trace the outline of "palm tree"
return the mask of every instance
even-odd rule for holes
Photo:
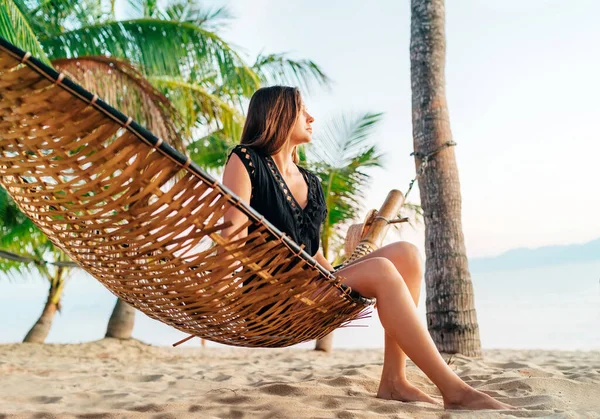
[[[460,353],[470,356],[480,356],[481,350],[479,331],[474,303],[473,288],[468,266],[461,221],[461,197],[459,180],[455,156],[453,151],[448,109],[445,94],[445,11],[444,0],[411,0],[411,39],[410,46],[413,135],[417,170],[425,157],[431,153],[436,153],[419,180],[419,186],[425,225],[425,232],[427,307],[427,322],[429,330],[439,350],[448,353]]]
[[[30,273],[37,271],[41,276],[49,281],[49,291],[46,303],[39,318],[25,337],[24,342],[43,343],[49,333],[52,321],[56,313],[60,308],[60,300],[70,272],[71,267],[67,264],[61,263],[68,259],[65,254],[53,246],[50,242],[32,222],[19,211],[16,205],[2,187],[0,189],[0,248],[19,257],[7,259],[5,254],[0,260],[0,271],[8,275]],[[44,261],[58,262],[55,264],[49,264]]]
[[[133,331],[136,310],[118,297],[115,306],[109,320],[105,337],[107,338],[130,339]]]
[[[79,268],[77,264],[71,261],[60,260],[52,263],[42,259],[37,259],[21,254],[0,250],[0,272],[9,275],[18,272],[23,275],[29,266],[35,268],[43,275],[47,276],[51,283],[48,300],[40,318],[26,336],[24,342],[43,343],[48,335],[54,315],[60,309],[60,298],[65,282],[64,277],[58,275],[52,276],[45,275],[47,270],[42,268],[51,265],[59,269]],[[130,339],[134,325],[135,309],[118,298],[109,321],[105,337],[109,338]],[[20,237],[19,248],[28,247]],[[59,257],[65,255],[59,253]],[[58,287],[54,284],[58,282]]]

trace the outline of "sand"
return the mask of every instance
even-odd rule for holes
[[[449,361],[451,367],[471,385],[523,410],[494,412],[490,411],[465,412],[451,411],[422,402],[408,403],[378,400],[374,397],[382,367],[382,350],[336,350],[330,354],[297,349],[186,348],[155,347],[136,341],[111,340],[67,345],[10,344],[0,345],[0,418],[31,417],[133,418],[137,417],[174,418],[194,417],[201,418],[493,418],[502,417],[600,418],[600,352],[505,350],[485,351],[484,358],[477,361],[455,355]],[[409,364],[408,375],[410,380],[432,396],[440,398],[436,388],[414,365]]]

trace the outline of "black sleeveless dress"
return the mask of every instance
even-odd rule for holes
[[[308,198],[306,206],[302,209],[295,199],[287,186],[271,156],[257,149],[243,145],[238,145],[230,152],[237,154],[247,170],[251,180],[252,190],[250,205],[276,227],[289,236],[297,243],[305,245],[305,251],[313,257],[319,249],[319,235],[321,226],[327,216],[327,209],[323,192],[319,178],[313,173],[304,168],[298,166],[308,186]],[[253,224],[249,229],[248,234],[256,228]]]

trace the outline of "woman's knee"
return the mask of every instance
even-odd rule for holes
[[[421,256],[418,248],[413,244],[409,242],[405,241],[399,241],[393,243],[389,245],[393,250],[392,251],[400,257],[407,259],[412,259],[420,261]]]
[[[371,269],[379,273],[388,273],[396,270],[394,265],[392,261],[385,257],[375,257],[368,260],[370,264]]]
[[[366,276],[379,283],[386,280],[394,280],[400,277],[397,270],[395,266],[388,258],[384,257],[373,257],[363,262],[363,266],[361,266],[363,273]]]
[[[411,276],[422,277],[423,273],[423,265],[421,255],[419,249],[412,243],[404,241],[396,242],[390,245],[392,254],[391,259],[394,264],[399,270],[401,274],[404,272],[404,276]]]
[[[355,289],[362,294],[369,297],[376,297],[381,290],[392,285],[394,281],[402,281],[402,279],[392,262],[388,259],[384,257],[374,257],[356,263],[340,270],[339,275],[345,279],[344,283]]]
[[[377,285],[381,287],[386,288],[398,282],[405,282],[401,274],[400,274],[392,261],[385,257],[376,257],[372,259],[371,266],[369,268],[373,275],[376,279]]]

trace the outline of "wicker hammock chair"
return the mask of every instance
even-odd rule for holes
[[[363,316],[372,302],[342,284],[342,280],[319,265],[299,246],[221,184],[167,144],[75,83],[0,37],[0,182],[21,209],[50,239],[79,265],[121,299],[149,316],[194,336],[230,345],[252,347],[282,347],[325,336],[335,329]],[[371,217],[371,230],[359,232],[362,239],[349,262],[378,247],[388,227],[387,218],[395,217],[402,203],[401,193],[394,191],[377,217]],[[253,223],[260,227],[243,239],[232,241],[223,238],[219,231],[226,227],[221,217],[232,205],[249,217],[242,229]]]

